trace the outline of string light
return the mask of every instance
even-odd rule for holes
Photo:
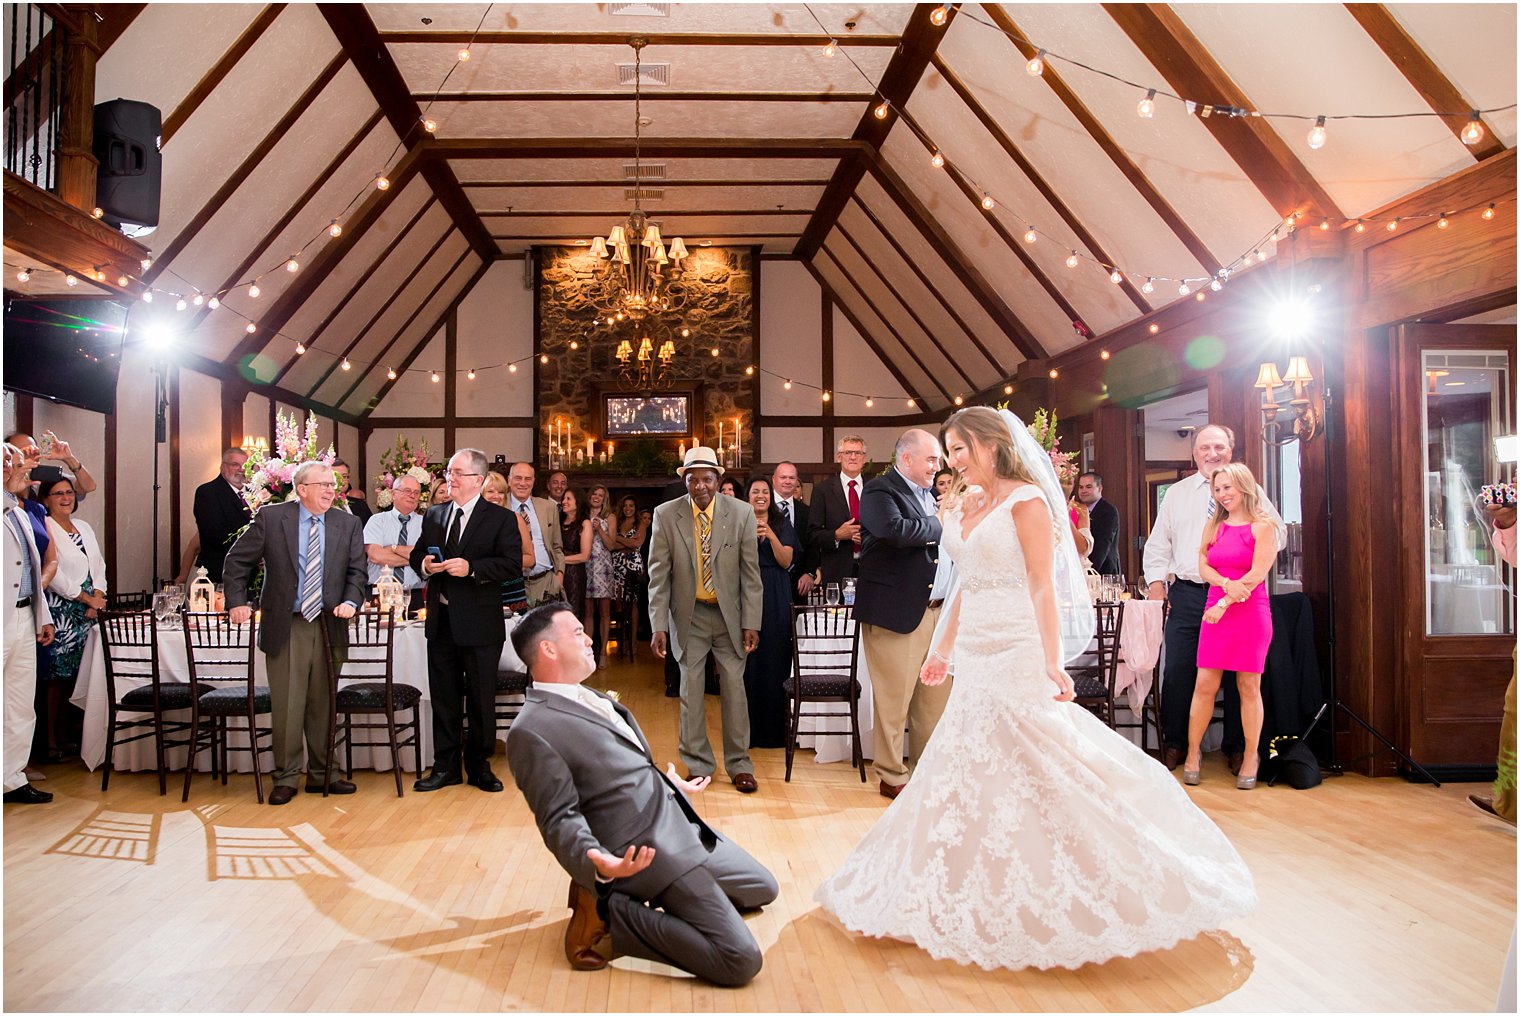
[[[97,206],[92,209],[92,216],[97,219],[103,218],[104,212],[102,208]]]
[[[1074,269],[1078,267],[1079,263],[1079,257],[1076,251],[1074,249],[1065,261],[1066,266],[1070,269]]]
[[[945,160],[941,152],[937,148],[933,154],[930,161],[932,167],[937,169],[944,168]]]
[[[1321,231],[1328,231],[1330,228],[1330,224],[1328,218],[1322,220],[1320,227]]]
[[[874,408],[874,398],[869,396],[865,400],[864,405],[868,408]]]
[[[397,378],[397,372],[392,368],[388,368],[386,374],[387,379],[393,381]]]
[[[149,289],[142,294],[142,300],[147,303],[151,303],[153,300],[153,291]]]
[[[330,237],[337,238],[343,233],[343,227],[337,219],[333,219],[327,231]]]
[[[746,365],[745,372],[746,376],[753,376],[755,369],[753,365]]]
[[[573,351],[578,350],[580,345],[578,340],[572,340],[569,344],[569,348]]]
[[[958,394],[953,398],[953,404],[960,407],[963,403],[963,397]]]
[[[1360,234],[1365,232],[1366,227],[1361,219],[1357,219],[1355,223],[1354,230],[1356,233]]]
[[[375,180],[375,184],[378,190],[384,191],[389,189],[390,185],[389,179],[384,174],[377,174]]]
[[[307,348],[303,342],[298,341],[295,347],[295,351],[298,356],[306,354]]]
[[[1013,392],[1013,387],[1010,383],[1004,386],[1003,391],[1005,395],[1011,395]]]
[[[1150,323],[1148,331],[1153,335],[1158,334],[1160,330],[1160,325],[1156,323]]]
[[[549,362],[549,357],[546,353],[539,356],[539,361],[541,365],[547,365]]]
[[[1058,378],[1059,374],[1058,369],[1053,368],[1048,371],[1048,377],[1053,380]]]
[[[906,403],[907,407],[911,409],[916,408],[916,402],[914,398],[910,397],[906,399]]]
[[[1322,115],[1316,117],[1315,123],[1307,133],[1307,144],[1310,149],[1317,150],[1323,147],[1327,141],[1326,122],[1326,117]]]
[[[1478,110],[1473,110],[1470,119],[1459,134],[1463,143],[1470,146],[1474,146],[1480,143],[1485,136],[1486,130],[1480,119],[1480,114]]]
[[[1156,89],[1148,89],[1146,95],[1137,104],[1136,110],[1139,117],[1143,119],[1150,119],[1154,117],[1155,109],[1155,105]]]
[[[220,300],[214,293],[207,302],[209,309],[214,310],[220,307]]]
[[[786,390],[791,390],[793,385],[791,379],[787,379],[784,381],[783,388]]]
[[[1106,361],[1111,358],[1111,354],[1109,350],[1104,349],[1100,351],[1100,359]]]
[[[181,312],[186,310],[188,306],[187,301],[181,298],[176,301],[175,310]]]
[[[300,270],[300,266],[299,262],[294,256],[285,263],[285,269],[289,272],[294,273]]]
[[[1146,294],[1150,294],[1154,292],[1154,284],[1152,276],[1147,278],[1141,289],[1142,293]]]
[[[258,298],[261,294],[261,288],[255,283],[248,288],[248,296],[251,298]]]
[[[942,4],[934,9],[929,16],[930,23],[937,27],[941,27],[945,25],[948,19],[949,11],[949,6]]]
[[[145,272],[151,268],[153,261],[151,258],[145,258],[140,261],[140,268]]]
[[[889,112],[889,104],[884,100],[873,109],[873,114],[877,120],[885,120]]]
[[[1178,290],[1178,296],[1185,297],[1191,294],[1191,290],[1186,281],[1182,281],[1179,285]]]
[[[984,192],[981,202],[981,207],[986,211],[992,211],[995,206],[995,201],[988,192]]]
[[[822,49],[822,55],[826,58],[832,58],[837,51],[837,45],[834,39],[830,38]]]
[[[1042,75],[1045,68],[1045,62],[1044,58],[1047,52],[1043,49],[1038,49],[1036,55],[1027,62],[1026,67],[1026,71],[1029,76],[1034,77],[1038,77]]]
[[[475,380],[477,375],[475,370],[472,367],[467,373],[467,379],[471,381]]]
[[[459,62],[468,62],[471,58],[471,52],[469,47],[459,49],[456,55]]]
[[[1121,272],[1115,267],[1111,272],[1109,276],[1111,282],[1117,285],[1122,283],[1123,279]]]
[[[249,321],[245,326],[245,332],[251,335],[255,333],[257,329],[255,322]]]
[[[1027,229],[1024,235],[1024,239],[1026,243],[1032,244],[1036,242],[1038,238],[1037,232],[1031,224]]]
[[[821,394],[821,402],[828,403],[831,399],[831,395],[828,390],[824,390]]]
[[[509,373],[514,373],[514,374],[518,372],[518,366],[515,362],[508,365]]]
[[[203,294],[197,292],[192,301],[193,305],[197,307],[203,306],[205,302],[205,298]],[[125,281],[121,284],[125,285]]]
[[[435,370],[430,372],[430,380],[434,383],[439,383],[441,380],[439,373]]]
[[[16,278],[18,282],[25,283],[29,281],[30,277],[30,270],[24,267],[17,272]]]
[[[1386,225],[1386,230],[1390,232],[1396,231],[1398,227],[1399,219],[1395,218],[1389,221]]]
[[[345,356],[339,365],[341,370],[346,372],[351,370],[352,365],[346,356]]]
[[[1486,209],[1481,214],[1481,218],[1487,221],[1493,220],[1495,216],[1495,203],[1490,203]]]
[[[431,134],[436,132],[438,125],[436,120],[424,117],[422,121],[423,130],[430,134]]]

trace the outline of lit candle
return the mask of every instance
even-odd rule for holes
[[[612,442],[608,442],[606,451],[609,462],[614,457],[614,446]]]
[[[720,453],[724,450],[724,434],[722,421],[720,419],[719,426],[719,434],[718,449]]]
[[[736,448],[735,467],[739,469],[742,465],[742,429],[740,426],[738,417],[737,416],[735,422]]]
[[[686,449],[683,441],[678,444],[678,456],[684,458]]]
[[[591,459],[593,454],[593,439],[589,437],[586,440],[586,447],[585,456],[588,463]]]

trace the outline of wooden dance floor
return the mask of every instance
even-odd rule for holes
[[[765,953],[764,971],[744,990],[716,989],[663,966],[621,959],[607,972],[575,973],[562,956],[567,880],[545,848],[499,752],[494,763],[508,790],[489,796],[467,786],[397,799],[389,773],[357,773],[358,796],[326,799],[305,793],[281,809],[256,805],[251,776],[234,777],[227,789],[200,776],[187,804],[159,796],[152,774],[117,774],[108,795],[78,766],[51,766],[44,787],[58,796],[51,806],[7,807],[4,814],[4,1005],[16,1010],[866,1011],[1147,1010],[1491,1010],[1516,911],[1515,833],[1464,801],[1480,785],[1414,786],[1400,780],[1334,779],[1307,793],[1281,788],[1238,793],[1217,755],[1209,758],[1196,799],[1233,841],[1255,874],[1262,903],[1256,914],[1165,952],[1069,971],[984,971],[933,960],[910,946],[846,935],[822,915],[810,896],[888,804],[844,764],[821,766],[802,753],[791,784],[783,783],[783,751],[755,752],[760,793],[745,798],[723,781],[697,800],[706,817],[774,870],[782,890],[776,903],[748,920]],[[660,671],[641,648],[641,662],[600,672],[592,683],[617,689],[639,717],[661,760],[675,760],[676,701],[662,697]]]

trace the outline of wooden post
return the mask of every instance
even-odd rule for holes
[[[93,153],[96,64],[99,51],[95,19],[91,13],[85,13],[70,24],[66,50],[64,102],[60,110],[60,142],[57,175],[57,193],[62,200],[88,214],[96,204],[98,160]]]

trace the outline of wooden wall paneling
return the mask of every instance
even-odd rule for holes
[[[831,392],[831,400],[821,405],[823,455],[826,461],[835,443],[835,411],[833,391],[834,385],[834,362],[835,356],[833,320],[834,303],[827,291],[820,289],[821,312],[820,321],[820,340],[822,383],[825,390]]]
[[[493,262],[483,261],[473,276],[468,280],[455,297],[424,332],[424,338],[420,339],[396,368],[398,380],[427,346],[429,342],[483,276]],[[359,419],[368,419],[375,408],[381,405],[396,381],[387,380],[377,392]],[[459,262],[447,274],[451,276],[472,252],[467,250],[463,253]],[[410,326],[410,321],[398,334],[398,338]],[[347,402],[347,394],[343,401]]]
[[[458,352],[458,316],[457,309],[448,315],[445,325],[445,357],[443,405],[444,446],[451,450],[455,448],[457,425],[455,419],[457,414]]]
[[[221,445],[223,449],[241,444],[244,434],[244,405],[248,392],[248,387],[224,379],[221,384]]]
[[[755,368],[750,375],[749,386],[752,406],[750,428],[754,437],[753,462],[758,463],[763,461],[764,448],[763,441],[763,431],[758,422],[761,409],[761,391],[762,377],[759,370],[762,334],[761,321],[762,279],[762,246],[751,246],[750,272],[752,281],[751,306],[751,365]]]
[[[265,6],[228,49],[163,120],[160,147],[168,144],[179,130],[231,72],[286,7],[286,3],[272,3]]]
[[[437,199],[430,195],[413,216],[399,229],[391,240],[370,265],[370,274],[382,267],[396,248],[410,236],[411,232],[433,207]],[[316,349],[319,341],[336,318],[365,287],[366,278],[353,285],[349,289],[304,341],[309,349]],[[280,384],[299,358],[293,355],[284,361],[270,383]],[[313,396],[330,374],[331,367],[318,383],[310,389],[309,394]],[[345,351],[344,356],[353,349],[351,344]]]
[[[536,472],[540,467],[540,462],[548,463],[547,439],[540,459],[540,440],[544,438],[546,427],[542,417],[541,398],[541,387],[539,381],[539,357],[542,353],[542,302],[545,283],[543,277],[543,259],[541,249],[533,246],[527,252],[533,259],[531,267],[534,281],[532,335],[532,357],[530,368],[533,372],[532,409],[534,436],[532,460]]]
[[[16,432],[31,435],[34,429],[34,399],[31,395],[15,394],[15,424]]]
[[[1103,8],[1179,95],[1205,96],[1211,101],[1249,109],[1258,108],[1230,77],[1174,11],[1164,4],[1136,4],[1104,3]],[[1213,116],[1201,121],[1266,199],[1284,215],[1297,209],[1313,217],[1346,218],[1326,190],[1315,180],[1290,146],[1266,122],[1258,118]]]
[[[900,371],[892,360],[885,355],[876,341],[847,305],[840,301],[831,284],[818,271],[812,260],[806,260],[802,262],[829,300],[840,309],[866,344],[872,350],[909,396],[920,406],[928,407],[922,396]]]
[[[1136,545],[1136,537],[1142,539],[1148,534],[1142,529],[1143,509],[1139,499],[1145,494],[1144,473],[1143,426],[1139,410],[1113,405],[1102,405],[1093,410],[1091,429],[1094,435],[1095,470],[1103,477],[1104,498],[1114,505],[1119,513],[1119,557],[1123,573],[1138,580],[1142,575],[1141,551]]]
[[[987,111],[964,81],[936,54],[933,65],[960,99],[1057,214],[1073,231],[1079,241],[1093,257],[1110,266],[1118,264],[1088,229],[1023,153],[997,120]],[[1119,287],[1142,314],[1149,313],[1153,308],[1126,275]]]
[[[348,61],[347,55],[340,53],[331,59],[311,83],[294,101],[284,114],[242,161],[228,173],[222,184],[200,207],[142,276],[144,282],[151,284],[165,272],[179,255],[184,252],[217,213],[226,207],[247,179],[294,126]]]
[[[1180,215],[1148,179],[1140,168],[1118,144],[1055,69],[1047,64],[1041,78],[1069,110],[1077,121],[1141,195],[1178,239],[1211,275],[1217,274],[1222,265]],[[1001,5],[984,3],[983,8],[999,29],[1008,34],[1010,43],[1022,53],[1025,60],[1035,56],[1035,48],[1023,41],[1026,36]]]
[[[1368,3],[1345,3],[1345,7],[1434,112],[1468,111],[1476,108],[1410,36],[1384,4]],[[1506,147],[1489,124],[1485,123],[1486,133],[1478,145],[1464,146],[1476,160],[1481,161],[1504,152]],[[1454,135],[1459,137],[1470,119],[1467,114],[1441,117]]]
[[[947,263],[985,310],[1002,328],[1007,337],[1025,359],[1044,359],[1046,353],[1033,334],[1001,298],[978,268],[957,246],[907,184],[885,160],[873,154],[867,156],[867,167],[872,176],[925,239]]]

